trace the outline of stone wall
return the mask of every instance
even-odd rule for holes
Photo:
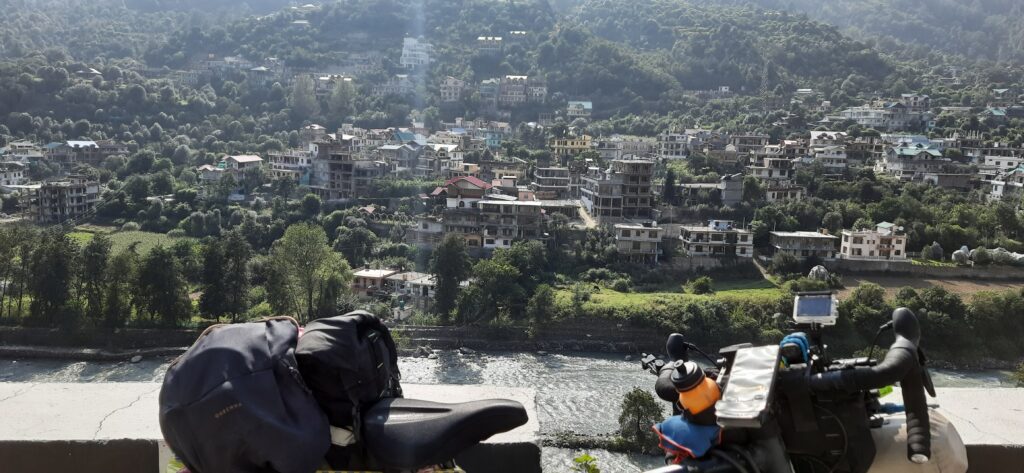
[[[879,273],[940,278],[988,279],[993,280],[1024,280],[1024,268],[996,265],[971,267],[967,266],[936,266],[916,265],[909,262],[902,262],[878,260],[836,260],[823,263],[831,270],[841,273]]]

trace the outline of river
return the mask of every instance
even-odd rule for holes
[[[424,384],[476,384],[534,388],[537,392],[537,409],[542,432],[551,433],[563,430],[594,433],[607,433],[616,430],[620,402],[624,394],[636,386],[652,388],[654,377],[641,370],[638,363],[623,361],[622,355],[588,354],[552,354],[544,356],[531,353],[482,353],[468,356],[447,350],[440,353],[437,359],[415,358],[401,358],[400,367],[405,382]],[[169,360],[155,357],[136,364],[124,362],[84,362],[49,360],[16,360],[0,359],[0,382],[160,382]],[[973,372],[934,370],[933,374],[937,387],[1013,387],[1007,372],[995,371]],[[602,471],[617,472],[634,472],[659,466],[660,458],[596,451],[590,453],[597,458]],[[545,448],[543,452],[544,471],[549,472],[569,471],[572,458],[579,453],[564,449]]]

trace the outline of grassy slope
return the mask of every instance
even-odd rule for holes
[[[165,234],[140,231],[114,232],[104,227],[92,227],[84,228],[80,227],[68,235],[83,245],[92,239],[96,233],[105,233],[111,238],[113,246],[112,253],[117,254],[128,248],[133,244],[137,243],[136,249],[139,255],[145,255],[153,248],[159,244],[165,247],[169,247],[182,240],[194,241],[195,239],[189,237],[175,238],[169,237]]]
[[[746,279],[733,281],[714,281],[715,294],[697,295],[678,292],[625,293],[603,288],[592,294],[590,300],[585,304],[613,308],[622,308],[644,306],[664,306],[675,305],[692,300],[698,300],[717,299],[732,302],[738,302],[761,303],[776,300],[783,296],[783,291],[767,280]],[[568,288],[562,288],[556,294],[556,305],[562,308],[571,307],[572,291]]]

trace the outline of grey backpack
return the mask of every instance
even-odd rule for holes
[[[330,445],[330,434],[327,418],[301,377],[294,354],[299,332],[298,324],[291,318],[275,318],[260,322],[212,326],[202,333],[193,346],[169,366],[159,396],[161,429],[165,440],[181,461],[194,473],[222,472],[297,473],[312,473],[321,465]]]

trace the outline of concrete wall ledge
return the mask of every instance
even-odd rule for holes
[[[0,383],[0,472],[37,472],[164,473],[160,468],[167,452],[162,443],[158,420],[158,396],[160,385],[156,383]],[[498,435],[460,455],[456,460],[469,472],[540,472],[540,450],[537,440],[539,427],[533,389],[479,386],[423,385],[403,385],[407,397],[449,403],[492,398],[513,399],[527,407],[530,421],[520,428]]]

